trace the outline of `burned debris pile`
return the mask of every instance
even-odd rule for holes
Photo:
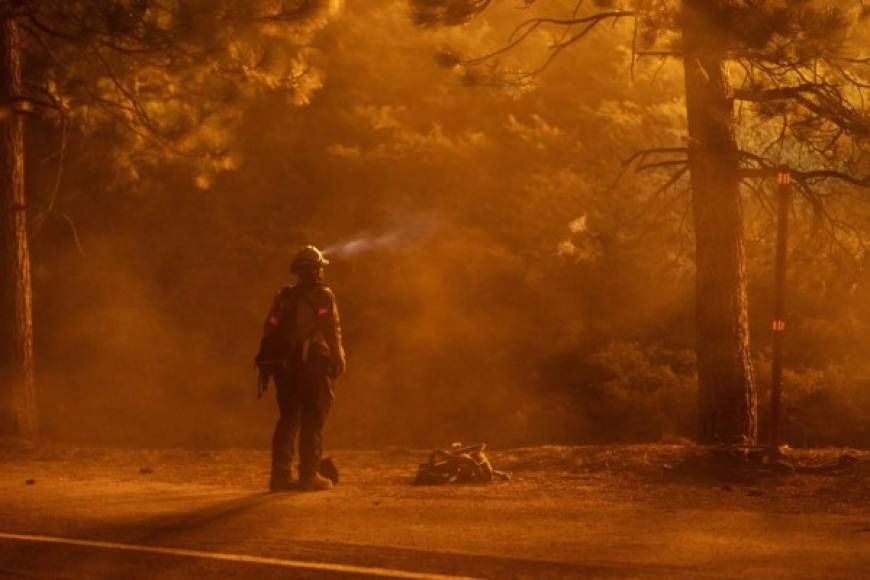
[[[449,450],[437,449],[431,453],[427,462],[420,464],[414,481],[414,485],[429,485],[451,483],[486,483],[495,479],[502,480],[510,480],[510,474],[501,471],[495,470],[484,452],[485,448],[485,443],[464,446],[460,443],[454,443]]]

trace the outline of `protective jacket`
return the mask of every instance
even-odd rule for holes
[[[275,298],[264,325],[263,339],[261,346],[260,359],[281,361],[285,363],[306,362],[315,357],[324,357],[329,360],[336,375],[343,371],[345,364],[345,354],[343,346],[339,314],[334,293],[329,287],[321,283],[301,283],[283,288]]]

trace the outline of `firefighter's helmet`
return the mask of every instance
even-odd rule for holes
[[[300,249],[296,254],[291,264],[291,271],[295,272],[299,270],[314,267],[321,267],[330,263],[318,248],[308,245]]]

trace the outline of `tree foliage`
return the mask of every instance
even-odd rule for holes
[[[563,53],[534,92],[505,95],[462,90],[430,58],[445,43],[479,54],[497,42],[511,14],[487,15],[488,26],[418,32],[408,24],[403,0],[359,6],[324,30],[318,43],[325,82],[309,107],[288,107],[283,95],[267,91],[253,102],[238,131],[239,169],[218,174],[211,190],[195,190],[185,172],[162,172],[142,185],[143,195],[123,195],[99,162],[114,155],[114,141],[71,134],[64,207],[77,222],[89,255],[77,257],[61,228],[50,228],[37,239],[36,314],[40,378],[47,435],[67,440],[150,446],[258,446],[268,439],[275,408],[253,401],[250,361],[267,304],[286,277],[287,250],[305,242],[327,246],[369,238],[385,242],[355,256],[334,256],[326,277],[339,296],[353,369],[340,383],[329,445],[440,445],[446,440],[486,439],[494,444],[657,440],[669,433],[692,436],[695,416],[691,315],[692,259],[688,200],[682,183],[662,191],[671,173],[628,172],[611,188],[627,152],[652,145],[669,146],[686,132],[679,68],[645,57],[635,68],[636,83],[625,82],[631,51],[614,51],[614,43],[630,48],[633,30],[628,25],[590,36],[581,49]],[[798,220],[793,238],[794,289],[786,389],[790,443],[867,445],[868,375],[863,357],[869,335],[868,278],[852,255],[820,242],[811,220]],[[749,197],[747,211],[751,310],[763,406],[771,233],[766,212]],[[52,182],[51,165],[38,162],[54,146],[51,128],[32,125],[47,141],[34,151],[33,180]]]
[[[309,47],[313,34],[324,26],[330,14],[330,2],[313,0],[284,1],[272,0],[98,0],[91,2],[46,1],[12,4],[23,28],[27,61],[25,102],[62,127],[72,127],[89,135],[112,133],[117,139],[113,162],[121,178],[135,181],[142,169],[168,160],[189,162],[197,167],[197,184],[206,188],[216,173],[237,167],[239,160],[232,136],[248,103],[269,92],[284,95],[290,104],[306,104],[321,82]]]
[[[772,176],[783,164],[791,168],[802,195],[821,217],[834,222],[824,203],[830,193],[841,192],[840,184],[862,189],[870,186],[868,89],[870,85],[870,63],[866,43],[868,8],[856,3],[802,0],[744,2],[711,2],[701,16],[716,33],[705,38],[705,49],[729,63],[730,82],[739,113],[743,174],[755,192],[764,196],[763,190],[752,182]],[[682,20],[679,3],[666,0],[600,1],[590,8],[582,2],[547,2],[533,0],[522,2],[522,10],[538,10],[521,18],[502,46],[486,54],[464,57],[447,50],[440,58],[444,64],[457,67],[471,82],[499,86],[528,85],[544,72],[559,54],[605,24],[627,21],[633,29],[630,49],[632,71],[640,59],[659,59],[662,63],[682,57]],[[410,0],[415,20],[424,27],[447,26],[467,23],[495,3],[466,0]],[[630,158],[640,170],[679,168],[682,150],[676,142],[673,147],[644,151]],[[531,44],[534,34],[544,38],[544,54],[537,65],[522,68],[502,63],[508,52],[525,44]],[[818,190],[821,182],[828,182],[823,191]]]
[[[809,0],[742,2],[715,0],[596,2],[592,8],[581,2],[549,2],[529,0],[521,8],[536,8],[514,26],[503,45],[483,55],[464,58],[449,50],[438,60],[463,72],[466,79],[475,84],[527,87],[568,49],[609,23],[629,22],[633,29],[629,59],[632,78],[639,59],[658,58],[664,67],[672,57],[683,63],[688,130],[683,142],[647,147],[628,156],[625,164],[636,171],[664,171],[670,175],[662,188],[677,187],[685,176],[689,179],[695,235],[697,360],[700,414],[700,438],[705,441],[754,443],[757,438],[757,390],[750,356],[744,218],[741,185],[745,180],[763,206],[771,206],[765,180],[787,168],[804,199],[834,232],[842,227],[827,209],[825,195],[816,189],[819,182],[833,181],[870,189],[866,153],[868,117],[864,99],[866,64],[862,43],[854,41],[865,14],[864,7],[848,9]],[[495,3],[463,0],[410,1],[417,20],[422,26],[451,25],[470,19]],[[522,69],[501,64],[507,55],[536,39],[544,41],[544,55],[537,66]],[[780,118],[780,130],[769,140],[757,128]],[[739,141],[737,127],[744,131]]]
[[[78,245],[78,235],[70,217],[57,209],[69,128],[113,140],[115,147],[103,166],[113,166],[128,185],[138,181],[142,169],[172,160],[197,167],[196,185],[207,189],[215,175],[239,164],[227,133],[241,122],[245,101],[268,92],[281,92],[300,105],[320,83],[311,70],[306,47],[312,33],[323,25],[333,4],[325,1],[153,0],[97,0],[90,2],[68,2],[59,0],[7,1],[0,2],[2,113],[0,123],[2,129],[0,190],[4,197],[2,254],[3,286],[0,291],[5,328],[0,337],[0,370],[3,374],[3,391],[0,395],[0,431],[33,438],[38,432],[34,373],[31,264],[29,248],[29,225],[40,228],[47,217],[59,217],[67,222]],[[56,179],[43,205],[27,199],[24,173],[26,147],[23,118],[27,113],[60,126]]]

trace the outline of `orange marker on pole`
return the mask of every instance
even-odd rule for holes
[[[788,222],[791,199],[791,176],[788,168],[782,168],[777,175],[778,189],[777,196],[778,208],[774,287],[774,308],[772,325],[771,400],[770,445],[777,450],[781,443],[781,406],[782,384],[783,346],[784,332],[786,328],[785,315],[785,298]]]

